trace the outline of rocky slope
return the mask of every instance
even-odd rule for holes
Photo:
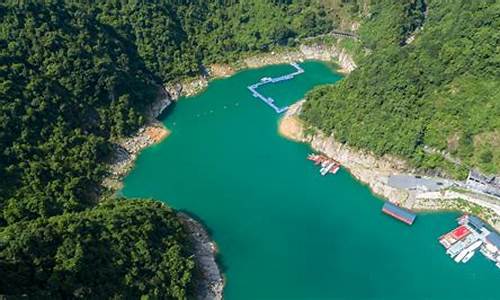
[[[407,164],[403,161],[393,157],[387,156],[380,158],[374,156],[369,153],[352,149],[345,145],[338,142],[331,136],[325,136],[322,132],[316,131],[311,134],[307,134],[302,122],[298,117],[304,99],[292,105],[283,118],[280,123],[279,131],[283,135],[295,141],[309,143],[314,150],[322,153],[338,161],[357,179],[369,185],[373,192],[396,203],[404,203],[408,196],[406,191],[397,189],[390,186],[387,183],[389,175],[403,172],[408,169]]]
[[[122,181],[124,177],[132,168],[136,158],[142,150],[158,142],[169,135],[169,131],[157,119],[170,104],[183,96],[191,96],[203,90],[207,86],[210,79],[229,76],[233,74],[238,70],[246,68],[256,68],[268,65],[286,63],[307,60],[338,61],[342,71],[348,72],[354,69],[356,65],[350,56],[343,50],[333,45],[314,44],[312,45],[303,45],[294,50],[265,54],[249,57],[232,66],[221,64],[209,66],[205,72],[197,78],[181,82],[169,83],[164,87],[159,87],[158,98],[151,106],[147,113],[148,122],[134,135],[114,144],[114,154],[110,161],[109,176],[103,180],[103,185],[112,191],[118,191],[122,186]],[[198,282],[197,290],[199,299],[222,299],[224,280],[215,260],[216,246],[210,239],[202,225],[183,213],[179,213],[180,218],[189,234],[195,253],[195,259],[202,275],[202,281]]]
[[[196,290],[197,299],[204,300],[212,299],[219,300],[223,298],[223,294],[224,280],[215,259],[217,248],[214,242],[210,240],[210,238],[203,226],[188,215],[181,212],[177,214],[186,230],[195,255],[196,265],[200,267],[198,271],[201,278],[197,283]]]
[[[337,46],[339,44],[330,44],[315,43],[307,45],[304,44],[298,47],[298,49],[281,53],[276,53],[272,52],[268,54],[246,58],[243,62],[243,68],[254,68],[261,67],[265,65],[287,63],[308,60],[333,61],[338,63],[341,67],[340,72],[349,72],[353,70],[357,67],[354,61],[347,51]]]
[[[350,148],[346,145],[335,141],[334,136],[327,136],[321,132],[313,129],[307,129],[298,116],[304,101],[304,99],[291,106],[280,122],[279,127],[280,134],[295,141],[309,143],[314,150],[322,153],[338,161],[358,180],[368,185],[373,192],[380,196],[409,209],[431,211],[451,210],[474,214],[480,217],[496,229],[500,231],[500,207],[497,202],[481,194],[458,188],[463,185],[459,182],[452,188],[434,192],[422,190],[411,190],[396,188],[389,185],[388,180],[390,175],[407,174],[414,174],[418,171],[411,169],[405,161],[391,156],[378,157],[368,152]]]
[[[206,88],[210,79],[229,76],[233,74],[238,70],[246,68],[256,68],[268,65],[294,62],[308,60],[335,61],[341,66],[340,72],[349,72],[355,69],[356,65],[351,56],[343,49],[334,44],[329,45],[317,43],[316,44],[302,45],[295,49],[282,52],[274,52],[248,57],[233,65],[214,64],[208,67],[200,77],[180,82],[168,83],[164,88],[160,86],[157,100],[152,104],[147,113],[148,121],[144,127],[140,128],[136,134],[113,145],[115,150],[110,162],[109,176],[103,181],[103,185],[113,191],[119,190],[121,186],[121,180],[130,170],[139,153],[145,148],[157,143],[167,136],[169,132],[157,118],[171,103],[183,96],[191,96]]]

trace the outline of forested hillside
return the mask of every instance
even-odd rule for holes
[[[111,200],[103,203],[92,209],[77,213],[69,213],[49,218],[39,218],[30,222],[19,222],[4,229],[0,232],[2,256],[0,262],[1,271],[0,286],[5,294],[26,294],[32,297],[58,297],[66,298],[78,297],[85,298],[97,294],[101,298],[112,298],[124,295],[135,299],[146,293],[160,298],[185,298],[194,264],[185,245],[185,237],[182,229],[173,212],[153,201],[121,201]]]
[[[455,177],[463,178],[470,167],[478,168],[487,173],[500,173],[500,38],[500,3],[496,1],[472,1],[414,0],[398,1],[388,0],[377,2],[373,5],[360,30],[362,46],[370,50],[360,63],[360,67],[337,85],[318,88],[309,94],[304,108],[303,117],[308,123],[328,133],[333,133],[336,139],[358,148],[371,150],[378,155],[392,154],[407,158],[418,168],[442,170]],[[441,150],[462,161],[461,167],[446,160]],[[412,34],[416,38],[411,41]]]
[[[53,298],[84,297],[138,297],[144,293],[162,297],[185,298],[193,267],[184,246],[175,215],[144,200],[126,204],[121,200],[112,200],[120,203],[99,205],[99,185],[106,172],[106,159],[110,153],[110,141],[133,133],[144,121],[144,110],[155,99],[158,86],[168,81],[198,74],[203,63],[233,61],[244,53],[265,51],[277,45],[293,45],[295,39],[328,31],[335,24],[316,1],[277,1],[267,0],[233,1],[191,1],[185,0],[117,1],[34,0],[22,1],[7,0],[0,3],[0,266],[0,294],[41,296]]]

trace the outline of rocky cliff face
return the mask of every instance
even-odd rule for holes
[[[355,69],[357,67],[351,56],[343,49],[335,45],[327,45],[319,43],[307,45],[303,44],[296,50],[279,53],[270,52],[270,53],[247,58],[243,62],[243,68],[255,68],[273,64],[289,63],[294,62],[308,60],[333,61],[338,62],[341,67],[340,71],[348,73]]]
[[[404,160],[389,156],[378,157],[368,152],[351,148],[347,145],[337,142],[333,136],[328,136],[314,129],[312,134],[306,134],[307,130],[298,116],[305,100],[302,100],[291,106],[280,122],[279,127],[280,133],[289,139],[310,144],[314,151],[320,152],[340,162],[343,167],[349,170],[352,175],[360,181],[368,185],[374,193],[402,206],[413,210],[450,210],[477,215],[496,229],[500,231],[500,207],[496,200],[474,192],[454,189],[447,189],[436,192],[428,192],[424,190],[409,190],[392,187],[387,183],[390,175],[416,173]],[[452,187],[460,187],[459,182]]]
[[[164,87],[159,87],[158,97],[147,113],[148,122],[136,134],[113,145],[115,154],[110,163],[109,176],[103,180],[103,185],[113,191],[119,190],[122,186],[121,180],[132,168],[135,160],[142,150],[158,142],[170,132],[157,119],[166,108],[182,96],[191,96],[203,90],[208,84],[209,78],[229,76],[239,69],[248,68],[255,68],[274,64],[287,63],[306,60],[338,61],[344,72],[351,72],[356,66],[351,57],[340,48],[318,44],[315,45],[301,45],[298,50],[281,53],[270,53],[247,58],[238,66],[214,65],[209,67],[205,73],[197,78],[188,81],[168,84]],[[198,283],[198,299],[222,299],[224,281],[215,261],[215,244],[211,241],[201,225],[185,215],[179,214],[189,233],[189,237],[195,248],[197,262],[203,274],[203,281]],[[314,143],[321,147],[328,148],[326,143],[322,143],[317,138]]]
[[[224,280],[215,259],[217,248],[214,242],[210,240],[210,237],[203,226],[188,215],[181,212],[177,214],[188,234],[188,238],[191,242],[194,253],[194,258],[196,261],[200,278],[196,283],[196,298],[202,300],[221,300],[223,297]]]
[[[304,138],[304,141],[310,143],[313,149],[337,160],[356,178],[362,182],[368,184],[372,191],[377,194],[382,196],[392,202],[399,203],[403,203],[409,195],[404,191],[391,187],[387,184],[389,175],[400,173],[407,169],[406,164],[402,161],[390,157],[376,158],[372,155],[368,153],[352,149],[345,145],[335,141],[333,137],[327,137],[320,133]]]
[[[152,121],[156,120],[156,119],[163,111],[166,108],[170,105],[175,98],[175,89],[171,88],[173,89],[167,90],[167,89],[163,87],[159,87],[158,95],[156,101],[154,101],[151,105],[149,110],[147,114],[147,117]]]
[[[344,48],[339,50],[338,49],[336,57],[339,63],[339,64],[346,73],[350,73],[352,71],[357,68],[357,66],[354,61],[351,55],[346,52]]]
[[[310,135],[306,135],[304,126],[297,116],[300,112],[304,99],[291,106],[280,123],[280,133],[286,137],[301,142],[309,143],[314,150],[322,153],[340,162],[343,167],[347,169],[356,178],[370,187],[373,192],[396,203],[403,203],[407,198],[409,194],[405,191],[391,187],[387,184],[389,175],[394,174],[401,173],[408,169],[407,165],[404,161],[394,157],[386,156],[379,158],[369,153],[351,148],[344,144],[335,141],[334,136],[326,136],[322,133],[318,131]]]

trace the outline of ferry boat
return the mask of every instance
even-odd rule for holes
[[[482,240],[479,240],[477,241],[467,248],[470,251],[475,251],[481,246],[483,242]]]
[[[457,262],[457,263],[465,259],[465,258],[470,252],[474,252],[481,246],[483,242],[481,240],[477,240],[461,252],[455,257],[455,262]]]
[[[447,254],[452,258],[453,258],[459,253],[464,250],[464,249],[466,246],[465,242],[461,241],[459,241],[457,242],[447,249],[446,254]]]

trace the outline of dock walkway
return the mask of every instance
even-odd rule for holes
[[[265,85],[279,83],[279,82],[293,79],[296,76],[305,72],[297,63],[291,63],[290,65],[294,67],[296,71],[289,74],[283,75],[275,78],[267,77],[262,78],[260,82],[254,84],[247,87],[251,92],[253,96],[261,100],[275,110],[275,112],[279,114],[287,110],[289,106],[280,107],[275,104],[273,98],[264,96],[257,91],[258,88]]]

